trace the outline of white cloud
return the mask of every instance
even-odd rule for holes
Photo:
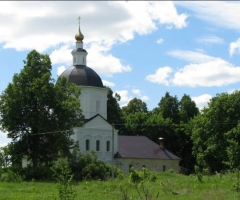
[[[174,51],[169,53],[169,55],[191,62],[191,63],[185,66],[175,73],[171,81],[174,85],[181,86],[188,86],[192,87],[201,86],[209,87],[216,86],[221,86],[239,82],[240,80],[240,67],[237,67],[226,61],[220,58],[210,56],[203,54],[199,52],[183,51]]]
[[[168,55],[184,60],[191,63],[199,63],[208,62],[214,60],[215,58],[211,56],[206,55],[200,52],[188,51],[179,50],[176,50],[168,52]]]
[[[110,46],[96,43],[91,43],[87,49],[86,49],[89,55],[87,58],[86,63],[87,61],[87,66],[89,66],[94,70],[100,75],[110,76],[113,74],[117,73],[130,72],[132,68],[128,65],[123,65],[120,59],[115,57],[109,53],[111,47]],[[65,45],[57,49],[56,49],[51,53],[50,57],[53,64],[65,64],[68,66],[72,66],[72,57],[71,52],[72,50],[69,45]],[[59,70],[61,71],[65,67],[61,66]],[[61,74],[59,71],[58,75]]]
[[[199,38],[198,37],[197,42],[207,44],[220,44],[224,43],[224,40],[222,38],[212,35],[207,35],[201,38]]]
[[[58,49],[53,50],[50,55],[51,60],[52,64],[64,64],[68,65],[68,66],[72,64],[72,57],[71,53],[72,49],[71,50],[70,45],[64,45],[62,46]]]
[[[138,98],[142,100],[142,101],[146,101],[150,99],[149,98],[147,95],[144,95],[144,91],[142,91],[139,89],[132,89],[132,93],[138,96],[135,98]]]
[[[134,98],[128,94],[130,93],[126,90],[118,90],[114,92],[113,96],[116,94],[114,93],[118,93],[121,97],[121,99],[119,103],[121,107],[122,107],[128,104],[128,102],[132,99]]]
[[[240,55],[240,38],[237,38],[239,39],[234,42],[231,42],[230,44],[229,51],[231,57],[234,53],[239,53]]]
[[[89,49],[87,49],[88,52],[91,56],[88,57],[87,60],[88,65],[93,69],[99,74],[101,75],[110,76],[115,73],[129,72],[131,71],[131,67],[128,65],[123,65],[120,60],[109,53],[108,52],[110,49],[110,47],[102,46],[96,43],[92,43],[94,44],[91,44]]]
[[[66,69],[66,67],[64,66],[59,66],[57,69],[57,75],[60,76]]]
[[[195,102],[197,106],[200,110],[204,108],[205,107],[207,107],[208,103],[212,97],[212,96],[208,94],[204,94],[199,96],[193,97],[190,98],[194,101],[195,101]]]
[[[141,95],[141,90],[139,89],[132,89],[132,92],[137,95]]]
[[[161,44],[164,40],[165,39],[161,38],[156,41],[157,44]]]
[[[134,38],[134,34],[148,34],[155,30],[157,21],[162,24],[172,25],[177,28],[182,28],[186,26],[186,15],[178,13],[172,2],[133,2],[129,1],[117,2],[112,1],[108,2],[71,1],[69,2],[64,1],[42,2],[12,2],[0,2],[0,19],[5,19],[0,21],[1,30],[0,35],[0,42],[6,48],[13,48],[19,50],[30,50],[35,49],[41,52],[53,47],[54,48],[60,44],[68,44],[74,42],[74,36],[77,31],[77,17],[80,13],[82,18],[81,25],[81,29],[85,37],[84,41],[88,44],[95,42],[101,43],[105,45],[112,45],[121,42],[126,42]]]
[[[239,13],[240,7],[240,3],[236,1],[229,1],[231,2],[223,1],[185,1],[187,2],[181,1],[175,1],[174,4],[178,6],[181,6],[193,11],[194,13],[195,11],[194,16],[200,19],[211,23],[218,26],[230,29],[240,30],[240,21],[235,19],[240,19],[240,11]]]
[[[146,81],[147,80],[154,83],[162,84],[167,86],[171,85],[180,86],[187,86],[191,87],[202,86],[206,87],[219,86],[227,85],[235,83],[240,82],[240,66],[236,66],[220,58],[207,55],[200,52],[188,51],[176,50],[174,51],[168,52],[168,55],[187,61],[190,64],[185,65],[177,71],[172,74],[173,71],[171,67],[161,67],[157,70],[155,74],[151,74],[146,77]]]
[[[155,74],[151,74],[146,76],[146,80],[147,80],[154,83],[163,84],[168,86],[169,84],[169,80],[167,80],[172,72],[173,70],[168,66],[164,66],[166,67],[162,67],[157,70]]]
[[[145,101],[149,100],[149,97],[145,95],[144,95],[139,98],[143,101]]]
[[[114,87],[115,85],[115,84],[106,80],[102,80],[103,84],[104,85],[110,87]]]
[[[169,1],[154,1],[150,3],[151,7],[149,7],[149,11],[153,19],[157,20],[162,24],[167,24],[169,28],[170,27],[175,26],[175,28],[182,28],[187,26],[186,21],[186,20],[188,16],[185,14],[178,14],[173,2]]]

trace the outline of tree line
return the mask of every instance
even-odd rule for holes
[[[239,145],[240,139],[239,129],[240,111],[240,92],[236,91],[230,94],[226,93],[218,94],[212,98],[206,107],[200,111],[189,95],[184,94],[179,101],[177,96],[173,96],[168,92],[161,98],[156,108],[148,110],[146,103],[140,99],[134,98],[125,106],[121,108],[118,103],[121,98],[119,94],[113,95],[113,91],[109,88],[107,104],[107,109],[108,123],[115,124],[115,128],[119,130],[119,134],[130,135],[143,135],[158,143],[159,136],[165,138],[165,148],[181,158],[180,164],[183,173],[190,173],[194,171],[194,166],[196,165],[203,169],[207,169],[211,172],[236,168],[240,168],[240,149]],[[12,81],[2,93],[0,96],[0,128],[4,131],[8,131],[8,137],[12,139],[11,143],[0,151],[0,159],[1,165],[12,165],[17,167],[21,167],[23,156],[27,156],[33,163],[33,169],[37,169],[41,166],[52,166],[58,156],[58,152],[62,152],[64,156],[71,157],[71,152],[77,148],[77,144],[69,137],[73,134],[73,127],[81,126],[84,118],[80,105],[79,96],[81,92],[80,88],[74,84],[68,83],[67,79],[63,77],[57,80],[51,79],[51,72],[52,68],[49,56],[41,54],[34,50],[27,55],[22,71],[18,74],[14,74]]]

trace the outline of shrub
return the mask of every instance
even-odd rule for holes
[[[23,178],[18,174],[9,169],[6,169],[5,171],[4,169],[0,175],[0,181],[13,182],[22,182],[23,180]]]
[[[54,172],[53,177],[57,182],[57,186],[59,197],[60,200],[74,200],[76,195],[75,191],[73,189],[72,185],[72,181],[73,175],[70,168],[69,167],[68,159],[60,157],[57,161],[56,165],[53,167],[52,168],[53,174]]]

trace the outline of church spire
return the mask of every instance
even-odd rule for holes
[[[78,17],[79,23],[79,28],[78,32],[75,36],[76,41],[78,42],[82,42],[83,38],[84,40],[84,35],[81,33],[80,28],[80,18],[81,20],[80,16]]]
[[[73,61],[73,65],[76,66],[86,66],[87,62],[87,52],[84,48],[83,50],[83,41],[84,37],[80,30],[80,19],[82,18],[78,17],[79,23],[79,28],[78,32],[75,36],[76,42],[76,50],[74,50],[72,51]]]

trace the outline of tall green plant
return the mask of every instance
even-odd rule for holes
[[[73,175],[70,168],[69,167],[67,158],[63,158],[60,153],[60,157],[57,161],[56,165],[53,168],[52,166],[52,170],[54,173],[53,177],[57,182],[57,186],[59,197],[60,200],[74,200],[76,196],[76,193],[73,188],[72,181]]]

